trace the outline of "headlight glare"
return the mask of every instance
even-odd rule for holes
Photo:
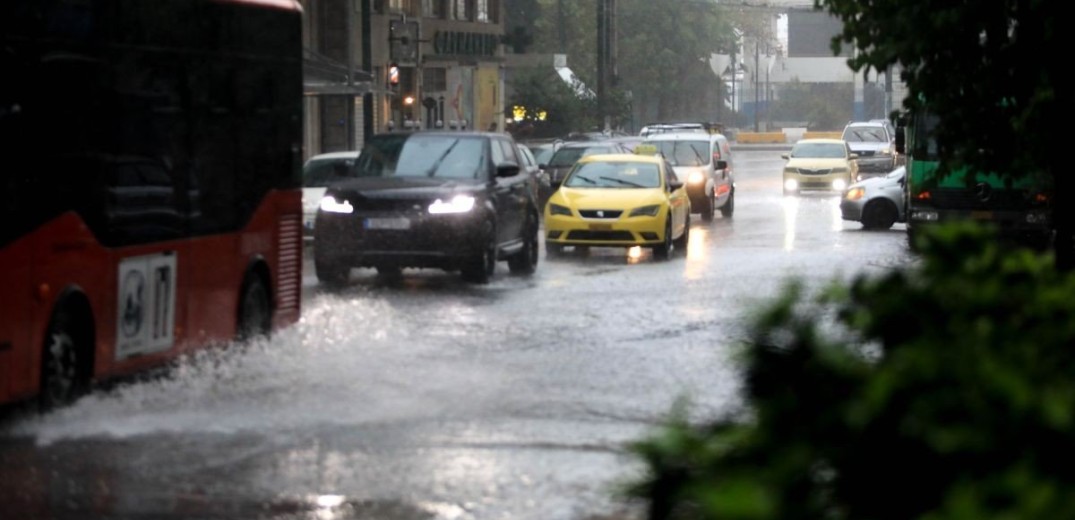
[[[688,176],[688,182],[692,184],[697,184],[701,183],[705,181],[705,176],[702,172],[696,171],[692,171]]]
[[[847,185],[846,181],[842,179],[837,179],[832,182],[832,188],[835,190],[841,191],[845,189]]]
[[[849,189],[844,198],[847,200],[852,201],[860,200],[864,195],[865,189],[860,187]]]
[[[448,201],[444,201],[438,198],[428,208],[430,214],[448,214],[469,212],[475,206],[475,197],[468,195],[457,195]]]
[[[784,182],[784,188],[788,190],[795,190],[798,188],[798,184],[797,180],[793,179],[786,179]]]
[[[319,206],[320,209],[327,212],[348,214],[353,213],[354,209],[352,205],[346,200],[339,201],[333,196],[326,196],[321,199]]]

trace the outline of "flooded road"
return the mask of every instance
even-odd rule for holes
[[[782,197],[779,150],[738,150],[736,215],[706,223],[694,217],[688,247],[662,263],[645,251],[634,257],[621,248],[541,259],[535,275],[513,277],[502,262],[489,285],[468,285],[452,272],[405,270],[401,280],[379,278],[373,270],[355,270],[347,288],[322,289],[307,264],[301,323],[262,343],[203,352],[163,375],[98,391],[67,408],[41,417],[18,415],[6,418],[0,430],[0,508],[3,518],[153,518],[560,519],[635,518],[638,505],[622,502],[615,491],[640,468],[625,446],[654,430],[678,398],[687,399],[696,418],[712,417],[738,407],[738,373],[732,358],[754,308],[776,295],[790,276],[814,285],[863,272],[880,272],[912,262],[902,224],[888,231],[865,232],[858,223],[842,221],[835,194]]]

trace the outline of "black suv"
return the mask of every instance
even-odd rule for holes
[[[366,143],[352,170],[353,178],[330,186],[320,204],[316,219],[314,256],[316,276],[323,284],[345,284],[352,267],[373,267],[382,275],[399,275],[402,268],[437,268],[460,272],[465,280],[485,284],[494,272],[497,260],[506,260],[512,273],[529,275],[537,268],[539,213],[526,173],[521,170],[515,142],[509,135],[497,133],[445,131],[441,132],[396,133],[375,135]]]

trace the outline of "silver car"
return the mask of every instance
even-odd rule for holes
[[[843,193],[840,205],[843,220],[862,222],[863,228],[882,230],[891,228],[895,222],[905,222],[906,212],[904,189],[906,171],[904,166],[899,166],[883,177],[871,177],[850,185]]]

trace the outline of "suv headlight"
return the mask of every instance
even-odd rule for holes
[[[339,201],[333,196],[324,196],[319,203],[319,208],[325,212],[349,214],[354,212],[354,207],[346,200]]]
[[[448,201],[444,201],[438,198],[429,206],[428,210],[430,214],[448,214],[469,212],[475,206],[475,197],[468,195],[457,195]]]

